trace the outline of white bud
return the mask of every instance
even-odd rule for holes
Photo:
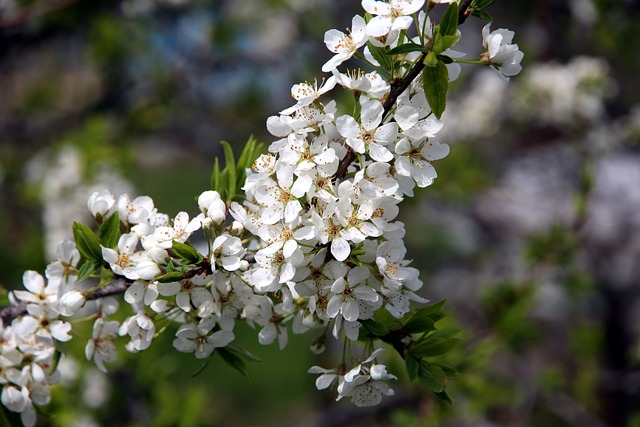
[[[241,260],[240,262],[240,266],[239,270],[242,271],[246,271],[249,269],[250,265],[248,261],[246,260]]]
[[[89,198],[87,204],[89,210],[94,217],[105,217],[109,212],[115,204],[115,199],[112,193],[107,190],[103,190],[101,191],[92,193]]]
[[[85,296],[80,292],[76,290],[73,290],[68,292],[63,295],[60,301],[60,311],[63,316],[71,316],[75,314],[82,308],[86,301]]]
[[[231,225],[230,234],[234,236],[239,236],[243,233],[244,229],[244,228],[243,224],[238,221],[233,221]]]

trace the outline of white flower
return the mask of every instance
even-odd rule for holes
[[[329,301],[327,307],[327,314],[330,318],[334,318],[340,313],[345,320],[352,322],[359,318],[360,312],[358,301],[369,301],[373,302],[377,301],[379,297],[375,290],[366,285],[366,280],[370,274],[369,270],[365,267],[356,267],[348,271],[347,277],[339,277],[333,284],[330,291],[334,294]]]
[[[155,331],[155,326],[153,320],[144,313],[137,313],[136,315],[128,317],[122,324],[119,329],[119,336],[130,335],[131,341],[126,345],[126,349],[132,353],[147,349],[151,344]]]
[[[179,282],[161,283],[157,285],[159,293],[164,296],[171,296],[175,295],[176,304],[185,312],[189,312],[194,308],[198,308],[207,301],[213,301],[212,293],[204,287],[210,281],[207,275],[202,275],[188,279],[184,279]]]
[[[482,59],[498,71],[500,76],[505,80],[509,80],[509,77],[518,74],[522,68],[520,63],[524,55],[519,49],[518,44],[511,44],[515,32],[504,29],[499,29],[490,33],[490,24],[488,24],[482,29],[483,42],[486,52],[482,55]]]
[[[149,307],[157,298],[159,293],[158,288],[156,283],[137,280],[130,285],[125,292],[124,297],[125,301],[130,304],[134,304],[142,302]]]
[[[386,1],[366,0],[362,0],[362,7],[369,13],[376,16],[369,21],[366,27],[366,34],[373,37],[381,37],[387,35],[390,31],[404,30],[408,29],[411,25],[413,21],[410,15],[418,11],[424,4],[426,0],[390,0]]]
[[[312,178],[307,175],[298,177],[294,182],[294,176],[293,169],[289,166],[284,166],[277,170],[278,183],[265,183],[258,188],[256,194],[256,200],[264,206],[261,216],[261,220],[266,224],[273,224],[284,219],[285,223],[290,223],[297,219],[302,207],[298,199],[308,192],[312,184]]]
[[[99,317],[94,323],[92,337],[87,343],[85,347],[85,355],[88,361],[93,359],[95,364],[102,372],[107,372],[103,362],[113,362],[116,358],[116,350],[114,338],[119,329],[119,325],[117,321],[106,321]]]
[[[291,92],[292,97],[297,100],[297,103],[293,106],[281,111],[280,114],[285,115],[289,115],[301,109],[301,108],[309,106],[321,96],[334,88],[336,83],[335,77],[331,76],[327,80],[322,82],[319,87],[316,79],[313,83],[305,82],[296,84],[292,87]]]
[[[291,246],[285,247],[282,242],[277,242],[269,246],[258,251],[255,256],[255,260],[259,267],[253,271],[251,278],[251,282],[260,292],[275,291],[279,289],[281,284],[293,279],[296,271],[296,267],[300,266],[304,260],[304,256],[300,248]]]
[[[216,264],[218,264],[227,271],[237,271],[241,266],[242,257],[244,256],[245,250],[240,239],[238,237],[234,237],[227,234],[220,235],[214,241],[211,248],[213,255],[215,258],[215,264],[212,263],[212,268]]]
[[[376,100],[369,100],[362,103],[361,116],[361,125],[353,117],[346,115],[339,117],[336,122],[337,128],[341,135],[346,138],[346,142],[357,153],[363,153],[368,152],[372,159],[382,162],[387,162],[393,159],[393,154],[384,146],[395,141],[397,133],[397,124],[392,122],[380,126],[383,117],[384,109],[382,104]]]
[[[324,37],[324,41],[328,49],[337,55],[335,55],[321,67],[323,72],[328,72],[334,70],[339,65],[353,56],[358,49],[366,43],[366,36],[365,32],[366,22],[360,15],[353,16],[351,29],[348,35],[340,31],[333,29],[326,32]]]
[[[420,142],[404,138],[396,144],[395,152],[400,156],[396,158],[395,165],[397,173],[401,175],[413,178],[419,187],[423,188],[432,184],[437,174],[431,163],[436,160],[440,160],[449,154],[449,146],[432,139]]]
[[[150,223],[150,220],[154,217],[157,212],[154,206],[153,200],[147,196],[140,196],[131,201],[130,200],[128,195],[124,194],[118,199],[117,206],[120,221],[126,224],[131,224]]]
[[[193,324],[189,323],[181,326],[176,333],[176,338],[173,342],[174,347],[181,352],[194,352],[197,359],[207,358],[211,355],[215,348],[224,347],[234,340],[234,336],[233,332],[220,330],[212,333],[210,325],[197,326]]]
[[[202,193],[198,198],[198,204],[201,211],[216,224],[220,224],[226,220],[226,204],[222,201],[218,192],[210,190]]]
[[[138,243],[138,236],[134,233],[128,233],[121,236],[118,243],[118,251],[110,248],[102,247],[102,251],[103,259],[109,263],[113,272],[118,275],[122,275],[132,280],[136,280],[141,279],[146,280],[150,280],[157,276],[161,272],[157,264],[150,260],[145,252],[136,251]]]

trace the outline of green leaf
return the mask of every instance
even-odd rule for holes
[[[498,0],[477,0],[470,6],[476,10],[480,9],[484,9],[488,7],[497,1]]]
[[[252,354],[249,350],[237,344],[230,344],[225,348],[232,352],[246,361],[253,362],[262,362],[262,360],[256,356]]]
[[[79,252],[87,259],[102,260],[102,251],[100,245],[100,241],[93,231],[88,227],[78,222],[74,222],[72,227],[74,239]]]
[[[414,315],[408,320],[404,327],[408,332],[413,333],[420,333],[429,332],[435,330],[435,322],[431,317],[431,313],[428,309],[428,307],[426,307],[417,311],[416,311]]]
[[[440,38],[441,42],[441,49],[440,53],[450,48],[456,44],[460,38],[460,35],[455,34],[457,35],[451,35],[443,36]]]
[[[476,9],[471,15],[483,21],[489,22],[493,22],[493,19],[492,15],[487,12],[483,10]]]
[[[395,331],[400,329],[403,327],[403,323],[398,319],[393,316],[386,310],[377,310],[374,315],[375,321],[383,325],[390,331]]]
[[[418,374],[419,366],[419,361],[415,357],[410,354],[407,354],[405,362],[409,379],[412,380],[416,378]]]
[[[184,279],[184,273],[179,271],[172,271],[174,272],[169,272],[162,275],[156,277],[155,280],[161,283],[170,283],[179,281],[183,279]]]
[[[217,349],[217,352],[223,359],[227,364],[239,372],[245,377],[250,378],[250,371],[247,369],[246,364],[242,358],[228,348],[223,347]]]
[[[436,67],[438,62],[438,60],[437,56],[434,51],[430,51],[427,55],[424,60],[424,63],[426,67]]]
[[[451,36],[456,34],[458,27],[458,6],[456,2],[452,2],[448,7],[445,13],[439,26],[439,33],[443,36]]]
[[[372,319],[365,320],[361,320],[362,325],[368,330],[370,334],[379,337],[387,335],[390,331],[388,327],[382,323],[376,321]]]
[[[456,377],[460,375],[460,372],[455,368],[445,364],[432,362],[432,364],[441,368],[448,378],[449,377]]]
[[[413,43],[406,43],[398,46],[385,53],[388,55],[401,55],[413,52],[427,52],[427,48],[419,44]]]
[[[203,260],[202,256],[196,249],[189,245],[174,240],[172,246],[174,253],[176,256],[185,260],[192,264],[196,264]]]
[[[77,281],[80,282],[88,278],[98,270],[101,266],[101,262],[97,260],[90,260],[88,259],[81,265],[78,271]]]
[[[119,213],[116,211],[105,220],[100,227],[99,234],[100,243],[105,247],[110,248],[116,248],[121,235],[120,228]]]
[[[211,179],[211,189],[219,192],[220,188],[220,176],[219,161],[217,157],[216,157],[214,161],[214,164]]]
[[[418,377],[421,383],[425,386],[437,393],[442,392],[447,384],[447,376],[441,368],[426,361],[419,360]]]
[[[435,395],[439,400],[448,403],[449,405],[453,405],[453,401],[449,394],[448,394],[446,390],[442,390],[441,392],[436,392]]]
[[[437,60],[437,63],[435,67],[425,67],[423,71],[423,85],[426,97],[432,111],[436,118],[440,119],[446,107],[446,101],[449,82],[448,69],[442,60]]]
[[[225,156],[225,166],[224,171],[227,175],[227,184],[226,188],[227,192],[227,200],[233,199],[236,193],[237,187],[237,174],[235,157],[232,149],[230,144],[225,141],[221,141],[223,148]]]
[[[370,51],[375,60],[379,63],[382,68],[388,71],[392,70],[393,63],[391,58],[387,54],[389,48],[383,48],[375,46],[370,43],[366,43]]]
[[[448,328],[433,333],[424,338],[419,340],[411,346],[409,352],[417,357],[432,357],[444,354],[448,352],[459,344],[461,340],[453,337],[459,330],[455,328]]]
[[[3,306],[7,306],[11,304],[8,296],[8,292],[7,289],[0,285],[0,306],[5,307]]]
[[[446,299],[443,300],[420,309],[415,313],[423,313],[427,315],[435,322],[445,317],[445,313],[444,306],[446,302]]]

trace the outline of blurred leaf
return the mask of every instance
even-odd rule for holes
[[[424,360],[420,360],[418,371],[418,378],[423,385],[437,393],[443,391],[447,383],[447,377],[443,370],[439,367]]]
[[[471,15],[483,21],[489,22],[493,22],[493,17],[487,12],[483,10],[476,9]]]
[[[381,337],[387,335],[390,331],[388,327],[382,323],[378,322],[373,319],[368,319],[364,320],[359,321],[369,333],[374,336]]]
[[[458,338],[452,337],[460,331],[456,328],[447,328],[434,332],[419,340],[411,346],[409,352],[417,357],[432,357],[441,355],[446,353],[458,345],[462,341]]]
[[[416,378],[418,374],[419,366],[419,362],[417,358],[410,354],[407,354],[405,361],[408,376],[410,380],[412,380]]]

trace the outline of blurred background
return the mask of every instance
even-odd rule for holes
[[[422,294],[433,301],[446,298],[452,314],[443,322],[463,328],[463,344],[443,359],[463,373],[447,386],[455,405],[442,406],[421,386],[398,381],[395,397],[368,411],[314,390],[315,377],[304,372],[313,364],[330,365],[331,353],[318,358],[309,351],[310,337],[291,336],[287,350],[260,346],[254,331],[239,329],[238,341],[263,360],[251,366],[248,380],[215,358],[206,366],[171,349],[172,334],[163,334],[149,351],[136,355],[122,354],[107,376],[87,365],[83,357],[84,340],[90,332],[79,327],[63,361],[64,379],[38,423],[48,426],[640,426],[640,96],[640,2],[629,0],[502,0],[489,9],[495,20],[491,27],[515,30],[515,41],[525,53],[523,72],[506,84],[491,69],[468,67],[453,85],[440,139],[451,146],[451,155],[436,164],[440,178],[402,205],[409,252],[425,283]],[[227,140],[239,150],[251,134],[268,144],[265,119],[293,103],[289,89],[293,83],[322,77],[320,67],[330,56],[322,41],[325,30],[346,28],[360,8],[358,0],[0,0],[0,285],[9,290],[19,285],[26,269],[43,270],[60,238],[69,237],[73,219],[90,223],[85,204],[89,193],[108,187],[114,194],[151,195],[162,213],[196,212],[195,197],[208,187],[213,158],[221,153],[220,140]],[[474,56],[481,51],[482,20],[468,19],[458,49]],[[402,371],[401,360],[391,360],[395,373]]]

